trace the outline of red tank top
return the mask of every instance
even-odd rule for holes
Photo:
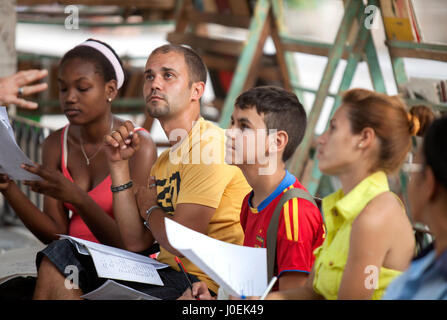
[[[113,198],[111,190],[111,186],[112,182],[110,173],[104,180],[87,193],[108,215],[114,218],[113,209]],[[73,212],[72,216],[69,223],[69,228],[68,235],[79,238],[98,243],[99,242],[82,219],[73,206],[69,203],[64,203],[64,207]],[[63,175],[72,182],[74,181],[67,168],[67,136],[69,124],[63,128],[61,138],[61,166]],[[139,126],[135,131],[147,130]]]

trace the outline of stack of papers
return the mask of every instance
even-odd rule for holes
[[[236,297],[244,296],[261,296],[267,288],[267,252],[265,248],[256,248],[241,246],[217,240],[183,226],[165,217],[166,232],[169,242],[175,249],[179,251],[223,288],[226,292]]]
[[[169,267],[167,265],[145,256],[121,249],[81,239],[65,235],[59,235],[63,239],[69,239],[77,248],[81,254],[90,254],[93,260],[97,273],[98,277],[105,278],[129,281],[144,283],[162,286],[164,285],[157,271],[159,269]]]
[[[80,297],[89,300],[162,300],[160,299],[141,292],[129,287],[116,282],[112,280],[107,280],[104,284],[95,290],[88,293]]]

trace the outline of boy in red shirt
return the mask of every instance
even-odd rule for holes
[[[266,86],[253,88],[243,93],[236,99],[235,106],[231,119],[231,127],[226,133],[226,162],[238,166],[253,189],[243,200],[240,217],[245,236],[244,245],[252,247],[266,247],[267,231],[275,208],[286,191],[292,188],[305,189],[295,177],[287,171],[285,162],[290,158],[303,138],[306,127],[306,113],[296,95],[278,87]],[[305,282],[312,268],[314,261],[313,251],[322,244],[324,237],[323,218],[317,207],[306,199],[293,198],[283,205],[279,218],[276,254],[276,262],[274,274],[279,280],[273,290],[285,290],[302,286]],[[194,283],[192,293],[195,298],[206,299],[210,297],[203,282]],[[181,298],[192,297],[189,288]]]

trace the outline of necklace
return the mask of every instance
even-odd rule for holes
[[[88,157],[86,153],[84,148],[84,144],[82,136],[82,134],[80,134],[80,144],[81,150],[86,161],[87,166],[91,165],[90,164],[90,161],[97,155],[102,148],[103,144],[96,150],[92,156]],[[111,131],[113,127],[113,120],[112,118],[110,130]]]

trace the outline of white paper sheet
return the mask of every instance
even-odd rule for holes
[[[118,248],[109,246],[70,236],[64,235],[59,234],[60,238],[65,239],[69,239],[73,243],[77,243],[82,245],[86,247],[87,251],[91,249],[116,256],[153,265],[157,269],[161,269],[169,266],[160,262],[154,259],[132,252]],[[81,252],[79,253],[86,254],[85,252]]]
[[[145,256],[128,251],[113,247],[65,235],[60,235],[61,238],[68,239],[76,244],[84,246],[92,257],[98,277],[138,282],[162,286],[164,285],[156,269],[160,269],[168,267],[167,265]]]
[[[37,276],[37,271],[35,263],[36,253],[45,247],[43,244],[38,246],[24,248],[9,250],[1,254],[0,255],[0,284],[16,277],[23,276]]]
[[[14,134],[10,125],[7,113],[4,107],[0,107],[0,173],[6,173],[12,180],[42,180],[39,176],[33,174],[21,168],[20,165],[23,163],[34,165],[32,161],[26,156],[17,144],[15,140]]]
[[[267,253],[265,248],[253,248],[236,245],[217,240],[187,228],[169,219],[165,218],[166,231],[169,242],[175,249],[179,251],[229,293],[234,296],[261,296],[267,287]]]
[[[116,256],[89,248],[89,251],[93,260],[98,276],[98,277],[137,282],[162,286],[164,285],[155,267],[151,264],[137,261],[117,256]]]
[[[10,124],[9,118],[6,107],[2,106],[1,108],[0,106],[0,120],[7,129],[10,137],[15,141],[15,135],[13,130]]]
[[[88,293],[80,297],[89,300],[162,300],[158,298],[138,291],[134,289],[116,282],[112,280],[107,280],[104,284],[95,290]]]

